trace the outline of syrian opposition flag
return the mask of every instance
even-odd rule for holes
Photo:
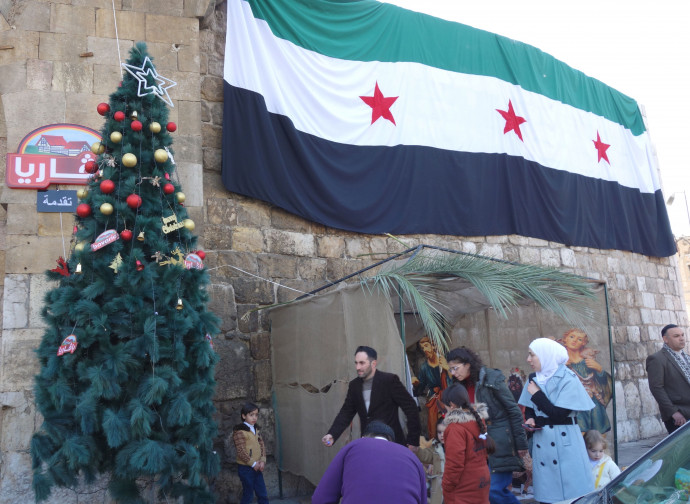
[[[520,234],[575,246],[626,250],[653,256],[670,256],[676,251],[660,187],[654,153],[637,102],[531,46],[487,32],[374,1],[310,0],[228,0],[223,139],[223,183],[231,191],[267,201],[302,217],[331,227],[363,233],[438,234],[467,236]]]

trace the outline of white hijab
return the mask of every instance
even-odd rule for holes
[[[568,354],[566,348],[556,341],[546,338],[537,338],[528,346],[539,359],[541,366],[541,370],[536,373],[535,381],[542,388],[555,373],[561,364],[565,364],[568,360]]]

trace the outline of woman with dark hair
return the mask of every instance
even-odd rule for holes
[[[488,408],[488,432],[496,444],[496,452],[489,456],[489,463],[491,474],[491,486],[488,500],[492,504],[520,504],[509,488],[512,483],[512,472],[525,470],[521,459],[527,454],[527,439],[522,425],[523,417],[514,397],[505,382],[505,378],[501,370],[485,367],[477,353],[464,346],[450,351],[446,357],[451,375],[466,388],[471,402],[484,403]]]
[[[490,473],[487,463],[488,455],[494,452],[495,446],[493,440],[488,436],[485,422],[488,417],[486,404],[470,404],[467,391],[460,383],[454,383],[442,392],[442,401],[447,407],[447,413],[444,422],[445,426],[444,439],[446,460],[442,480],[443,498],[445,504],[485,504],[489,498]]]

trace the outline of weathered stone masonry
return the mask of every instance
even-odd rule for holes
[[[216,445],[223,460],[223,471],[214,483],[220,502],[237,502],[239,487],[230,435],[244,400],[254,400],[262,406],[260,423],[264,425],[269,456],[266,478],[272,496],[277,493],[278,481],[274,457],[273,417],[270,410],[271,378],[270,326],[267,314],[253,308],[288,299],[358,270],[385,255],[403,250],[401,243],[388,237],[358,235],[308,222],[262,202],[227,192],[220,181],[225,19],[225,2],[204,0],[114,0],[122,59],[135,41],[146,41],[159,73],[179,83],[169,91],[175,103],[170,119],[178,124],[173,147],[190,214],[195,221],[211,278],[212,309],[224,320],[214,346],[222,358],[217,368],[217,418],[221,432]],[[99,130],[103,122],[94,110],[118,85],[120,74],[111,0],[0,0],[0,179],[4,182],[5,154],[14,151],[23,137],[34,129],[51,123],[72,122]],[[688,324],[676,258],[657,259],[625,252],[573,247],[520,236],[472,237],[421,235],[400,237],[411,246],[426,243],[507,260],[550,266],[607,282],[614,342],[619,440],[626,441],[664,433],[645,375],[644,358],[660,346],[659,329],[666,323]],[[32,401],[32,379],[38,367],[33,352],[43,333],[40,315],[44,294],[50,287],[42,273],[55,263],[71,233],[72,216],[36,213],[34,191],[11,190],[3,186],[0,195],[0,275],[3,317],[0,348],[0,502],[32,502],[29,439],[40,423]],[[109,502],[104,490],[79,496],[70,491],[55,492],[53,502]],[[306,494],[312,488],[303,479],[283,474],[285,496]],[[295,291],[259,279],[243,272],[272,280]]]

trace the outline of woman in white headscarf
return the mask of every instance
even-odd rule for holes
[[[527,361],[536,372],[529,375],[529,383],[523,390],[518,402],[525,407],[526,424],[534,431],[532,449],[534,498],[541,503],[552,503],[577,497],[594,490],[594,486],[587,452],[577,421],[577,412],[590,410],[595,406],[576,374],[565,366],[568,359],[567,350],[557,342],[546,338],[539,338],[530,343]]]

